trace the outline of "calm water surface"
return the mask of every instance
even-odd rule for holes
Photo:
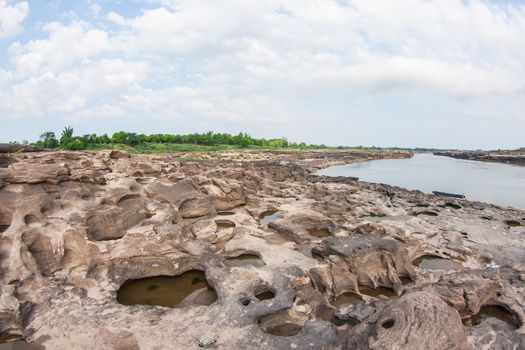
[[[318,172],[319,175],[336,176],[356,176],[362,181],[387,184],[430,193],[437,191],[464,194],[469,200],[473,200],[525,209],[525,167],[504,164],[462,160],[428,154],[418,154],[410,159],[398,159],[376,160],[348,165],[331,167]]]

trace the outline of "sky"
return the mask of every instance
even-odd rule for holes
[[[134,0],[120,1],[98,0],[50,0],[20,1],[0,0],[0,142],[36,140],[44,130],[59,133],[65,125],[73,126],[76,135],[111,133],[121,130],[140,133],[246,132],[256,137],[285,137],[292,141],[331,145],[422,147],[475,149],[511,149],[525,146],[525,2],[507,0],[220,0]]]

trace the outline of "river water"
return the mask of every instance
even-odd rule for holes
[[[394,159],[376,160],[341,166],[336,166],[321,170],[316,174],[331,176],[354,176],[363,181],[393,185],[414,190],[420,190],[426,193],[431,193],[435,191],[464,194],[467,199],[505,206],[511,206],[517,208],[525,209],[525,167],[496,163],[463,160],[428,154],[417,154],[411,159]]]

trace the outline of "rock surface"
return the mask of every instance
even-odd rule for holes
[[[479,152],[451,151],[445,152],[437,152],[433,153],[436,155],[446,156],[454,158],[479,161],[503,163],[517,165],[525,166],[525,152],[509,151],[483,151]]]
[[[177,155],[130,155],[122,151],[98,152],[41,152],[11,155],[0,170],[0,341],[22,339],[42,349],[199,349],[199,345],[219,349],[519,349],[525,346],[525,229],[525,211],[463,200],[452,200],[390,186],[365,183],[349,178],[332,178],[313,175],[313,170],[334,164],[387,157],[407,157],[408,153],[324,152],[236,152]],[[117,302],[117,291],[128,281],[158,276],[177,276],[193,270],[204,271],[210,290],[198,290],[179,308],[142,305],[122,305]],[[268,211],[276,214],[267,225],[259,221]],[[484,310],[497,310],[496,314],[483,314]],[[160,287],[150,286],[149,293]]]

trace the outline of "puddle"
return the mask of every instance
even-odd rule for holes
[[[334,306],[338,307],[362,303],[364,302],[361,296],[357,294],[349,292],[341,294],[337,297],[334,303]]]
[[[439,214],[433,211],[424,211],[413,214],[416,216],[424,216],[437,217]]]
[[[456,204],[447,202],[444,206],[447,208],[454,209],[454,210],[458,210],[462,208],[461,206]]]
[[[446,259],[440,258],[442,257],[428,255],[424,255],[414,260],[413,263],[414,265],[424,269],[433,270],[460,270],[463,266],[458,262],[452,260]]]
[[[216,301],[217,296],[214,290],[206,281],[204,272],[193,270],[182,274],[178,276],[160,276],[134,280],[124,284],[117,293],[117,300],[120,304],[127,305],[135,305],[139,304],[143,305],[160,306],[179,308],[195,305],[210,305]]]
[[[509,330],[514,330],[518,328],[510,314],[507,310],[500,306],[494,306],[482,306],[479,313],[463,320],[463,324],[467,326],[476,326],[480,324],[485,320],[491,318],[495,318],[503,322],[507,325]]]
[[[237,213],[229,211],[225,211],[223,212],[218,212],[217,215],[222,216],[229,216],[234,215]]]
[[[270,211],[266,211],[260,215],[259,219],[259,223],[263,226],[267,226],[270,222],[272,222],[276,220],[280,217],[280,212],[276,210],[268,210]]]
[[[44,350],[45,348],[43,345],[27,343],[25,341],[21,340],[16,340],[14,341],[7,342],[3,343],[0,343],[0,350]]]
[[[331,236],[331,234],[328,230],[324,229],[312,228],[311,229],[307,229],[308,233],[313,236],[320,238],[323,238]]]
[[[401,222],[410,220],[412,216],[404,215],[397,215],[395,216],[365,216],[361,218],[365,221],[372,222],[393,221],[397,221]]]
[[[302,330],[306,319],[302,320],[296,318],[291,315],[290,309],[286,309],[288,310],[283,310],[276,313],[264,316],[259,319],[258,324],[260,329],[265,333],[270,334],[276,336],[281,336],[286,337],[298,335]]]
[[[525,233],[525,226],[522,225],[519,221],[513,220],[507,220],[503,222],[506,224],[510,232],[516,234],[520,234]]]
[[[521,223],[515,220],[507,220],[503,222],[509,227],[517,227],[521,226]]]
[[[384,287],[378,287],[374,289],[373,288],[365,287],[359,287],[359,290],[361,294],[363,294],[376,298],[384,299],[387,298],[397,297],[397,295],[392,289]]]
[[[215,222],[217,226],[218,229],[220,230],[224,229],[233,228],[236,226],[234,222],[227,220],[216,220]]]
[[[266,265],[262,259],[258,256],[254,254],[243,254],[236,257],[227,258],[224,264],[228,267],[244,267],[248,266],[261,267]]]
[[[401,277],[399,278],[403,286],[404,285],[408,285],[414,282],[413,281],[411,278],[407,277]]]
[[[516,226],[514,227],[510,227],[509,230],[511,233],[518,234],[524,234],[525,232],[525,227],[520,226]]]

